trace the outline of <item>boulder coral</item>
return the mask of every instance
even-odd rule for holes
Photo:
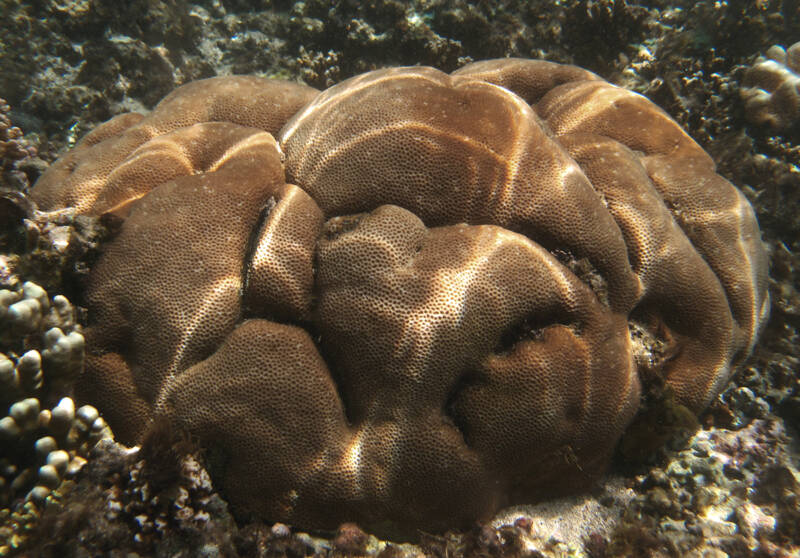
[[[741,94],[745,104],[746,116],[752,123],[779,130],[789,130],[796,126],[800,117],[800,41],[785,49],[779,45],[774,45],[768,49],[765,56],[759,56],[753,65],[746,70],[742,83]]]
[[[508,505],[587,486],[603,472],[622,433],[639,407],[642,372],[660,374],[679,402],[698,413],[716,396],[751,349],[767,315],[766,256],[752,209],[740,191],[715,172],[714,162],[668,115],[644,98],[578,68],[540,61],[507,59],[473,63],[450,75],[428,67],[392,68],[362,74],[320,93],[304,86],[246,77],[220,77],[189,84],[174,91],[148,115],[123,114],[95,130],[42,177],[30,193],[43,209],[73,205],[86,214],[116,214],[123,224],[92,271],[88,288],[87,366],[77,388],[81,397],[97,405],[122,440],[137,442],[154,416],[164,416],[206,446],[215,478],[238,511],[309,528],[330,528],[350,520],[381,531],[447,528],[466,524]]]

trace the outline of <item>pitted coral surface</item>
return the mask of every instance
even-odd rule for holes
[[[578,68],[539,61],[508,59],[473,63],[450,75],[425,67],[384,69],[358,76],[323,91],[258,78],[226,77],[195,82],[173,92],[149,115],[123,115],[96,129],[42,177],[31,193],[44,209],[71,205],[88,214],[114,213],[125,221],[93,270],[88,290],[87,367],[78,391],[101,409],[119,437],[136,442],[155,415],[163,415],[207,446],[217,480],[237,510],[314,529],[354,520],[371,527],[446,528],[488,516],[501,506],[587,485],[603,472],[621,434],[638,408],[642,369],[662,375],[679,402],[698,412],[716,396],[751,349],[767,314],[766,257],[752,209],[741,193],[716,173],[713,160],[656,105]]]

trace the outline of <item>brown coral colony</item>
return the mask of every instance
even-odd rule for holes
[[[679,402],[699,412],[721,391],[732,371],[750,351],[767,314],[766,257],[752,209],[739,190],[717,174],[711,158],[657,106],[580,68],[539,61],[507,59],[473,63],[450,75],[425,67],[385,69],[357,76],[320,93],[308,87],[251,77],[220,77],[189,84],[168,95],[150,115],[124,114],[97,128],[52,167],[31,192],[43,209],[72,206],[87,214],[117,213],[126,220],[93,270],[88,290],[87,367],[78,386],[80,396],[99,407],[123,441],[136,442],[157,414],[197,437],[213,457],[215,479],[238,511],[309,528],[332,528],[346,520],[379,529],[446,528],[487,517],[501,506],[587,485],[604,471],[617,441],[639,406],[641,368],[658,369]]]

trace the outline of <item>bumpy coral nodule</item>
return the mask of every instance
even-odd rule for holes
[[[800,120],[800,41],[785,49],[777,44],[768,49],[766,56],[760,56],[745,73],[742,84],[741,95],[744,101],[747,119],[755,124],[764,125],[780,130],[788,130],[797,125]]]
[[[305,527],[330,528],[348,520],[374,527],[448,528],[490,515],[500,506],[586,485],[604,471],[618,439],[639,407],[640,368],[662,374],[679,402],[698,412],[716,396],[751,348],[767,314],[766,257],[752,209],[740,192],[716,173],[713,160],[664,113],[640,95],[620,89],[579,68],[538,61],[508,59],[475,63],[449,75],[430,68],[396,68],[363,74],[318,93],[309,88],[254,78],[216,78],[178,88],[148,116],[121,115],[91,134],[39,181],[31,194],[45,208],[74,205],[86,213],[114,212],[126,219],[92,273],[88,294],[87,365],[78,392],[99,407],[122,440],[137,441],[154,415],[164,415],[208,447],[217,480],[237,509]]]
[[[22,545],[41,516],[41,512],[52,497],[59,498],[64,492],[63,481],[75,476],[86,463],[90,451],[99,440],[113,437],[109,427],[93,406],[84,405],[76,409],[74,401],[67,395],[81,369],[84,355],[84,340],[71,303],[62,294],[52,297],[40,286],[32,282],[26,282],[15,290],[0,289],[0,402],[5,411],[0,417],[0,517],[4,521],[0,533],[0,555],[5,556]]]

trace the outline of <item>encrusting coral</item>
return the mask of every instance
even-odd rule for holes
[[[507,59],[471,64],[450,75],[425,67],[385,69],[357,76],[318,94],[310,88],[254,78],[224,77],[189,84],[173,92],[147,116],[125,114],[96,129],[42,177],[30,194],[45,210],[71,205],[88,214],[114,213],[125,221],[92,271],[88,290],[87,367],[77,391],[100,408],[122,441],[138,441],[154,416],[164,416],[208,448],[213,475],[236,509],[305,527],[330,528],[349,520],[380,530],[454,527],[492,514],[499,506],[589,485],[605,469],[618,439],[639,407],[640,373],[660,374],[678,403],[698,413],[722,390],[734,368],[749,354],[767,314],[766,257],[752,209],[741,193],[717,174],[711,158],[653,103],[579,68],[539,61]]]
[[[766,56],[760,56],[752,66],[745,72],[741,92],[745,105],[746,116],[751,122],[781,130],[787,130],[795,126],[800,118],[800,41],[785,49],[778,45],[774,45],[767,51]]]

